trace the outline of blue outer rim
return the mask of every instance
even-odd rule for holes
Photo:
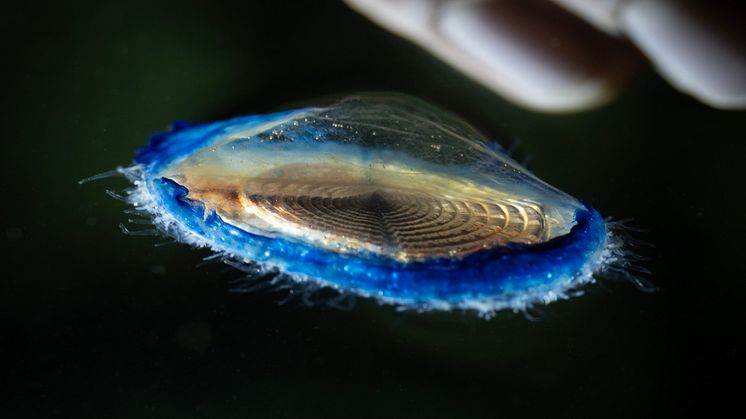
[[[212,211],[205,216],[203,203],[187,198],[188,189],[169,179],[159,178],[151,182],[158,203],[178,220],[186,230],[199,236],[214,248],[244,259],[277,266],[287,273],[317,279],[321,282],[360,293],[398,300],[419,302],[440,301],[458,302],[472,299],[495,298],[505,294],[519,293],[533,288],[559,285],[578,276],[586,265],[603,247],[606,237],[605,223],[598,212],[588,206],[576,212],[576,224],[569,233],[540,244],[530,245],[514,245],[477,252],[460,260],[436,259],[423,262],[402,263],[368,253],[346,255],[281,238],[271,238],[249,233],[225,222]]]

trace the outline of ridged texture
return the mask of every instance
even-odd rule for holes
[[[243,222],[262,230],[277,228],[305,236],[319,237],[329,245],[355,244],[382,255],[401,260],[424,259],[443,257],[459,257],[482,249],[514,243],[534,243],[544,241],[550,234],[541,208],[533,204],[517,202],[494,202],[456,197],[446,194],[437,195],[401,189],[382,188],[371,185],[343,185],[269,181],[262,184],[255,183],[239,197],[245,214]]]

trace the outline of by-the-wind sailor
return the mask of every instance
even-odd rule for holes
[[[209,248],[230,259],[277,269],[300,283],[309,282],[419,310],[465,308],[487,314],[506,308],[516,310],[566,297],[616,257],[604,220],[594,209],[538,179],[461,120],[416,99],[399,97],[350,97],[332,106],[241,117],[213,123],[175,126],[171,132],[156,135],[136,155],[134,166],[121,170],[136,183],[126,199],[151,216],[155,225],[182,242]]]

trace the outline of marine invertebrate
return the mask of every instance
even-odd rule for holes
[[[120,169],[135,185],[125,198],[139,210],[148,214],[159,229],[185,243],[207,247],[232,260],[277,269],[297,283],[311,283],[417,310],[467,308],[487,315],[501,309],[522,310],[533,304],[551,302],[593,279],[593,275],[619,256],[618,245],[613,242],[604,220],[594,209],[538,179],[463,121],[418,100],[402,97],[352,97],[328,107],[308,108],[265,115],[246,116],[208,124],[176,124],[170,132],[153,136],[147,146],[137,152],[134,166]]]

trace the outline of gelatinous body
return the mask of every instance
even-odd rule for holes
[[[416,309],[470,308],[486,313],[505,308],[522,309],[533,303],[552,301],[591,279],[609,258],[607,230],[601,215],[583,203],[539,180],[465,123],[422,102],[397,96],[392,98],[354,97],[325,108],[307,108],[288,112],[243,117],[207,124],[175,126],[171,132],[154,136],[137,155],[134,167],[125,169],[137,184],[127,199],[151,215],[156,225],[183,242],[209,247],[227,257],[279,269],[299,282],[306,281]]]

